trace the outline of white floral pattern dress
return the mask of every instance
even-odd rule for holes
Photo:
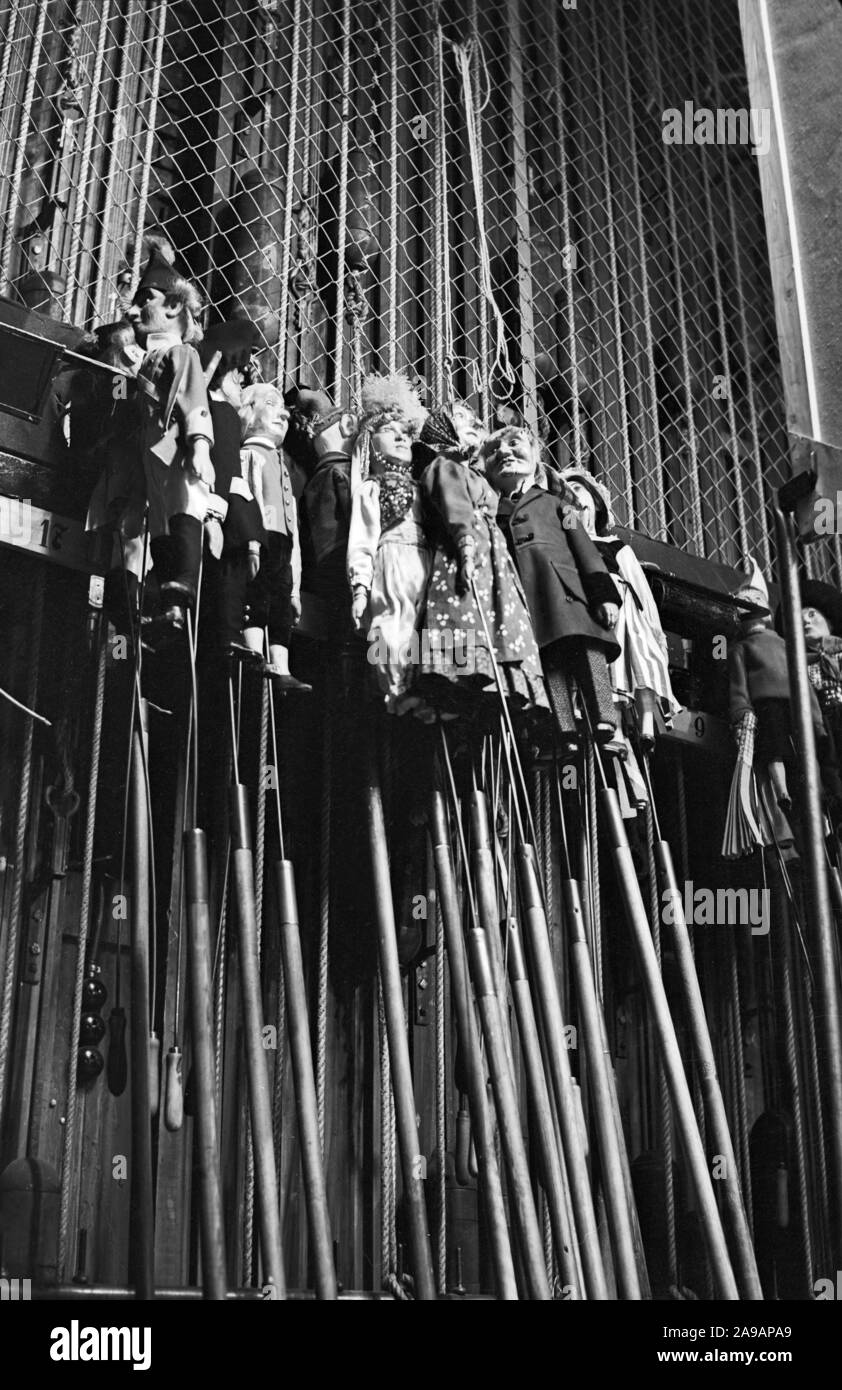
[[[430,464],[420,479],[427,529],[435,547],[425,606],[420,619],[421,630],[419,690],[431,702],[452,697],[454,685],[473,695],[498,695],[491,652],[496,659],[508,698],[524,708],[549,708],[540,659],[525,598],[502,531],[496,522],[498,496],[481,473],[462,462],[443,455]],[[458,548],[461,538],[471,534],[475,543],[475,587],[482,614],[478,610],[473,591],[458,593]]]
[[[427,585],[432,557],[422,526],[422,507],[419,489],[408,470],[392,468],[379,475],[371,475],[360,484],[352,500],[347,559],[347,570],[350,587],[361,584],[369,590],[368,625],[369,659],[389,710],[395,712],[416,675],[417,647],[416,626]]]

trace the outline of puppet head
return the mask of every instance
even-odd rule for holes
[[[144,358],[144,351],[137,341],[132,323],[126,320],[120,320],[113,323],[101,325],[94,332],[95,349],[94,354],[98,360],[109,366],[118,367],[134,376],[137,372]]]
[[[828,636],[842,636],[842,594],[835,587],[817,580],[802,578],[800,586],[804,633],[807,640],[816,642]],[[782,608],[779,604],[775,617],[775,628],[783,636],[783,615]]]
[[[611,503],[611,496],[606,486],[585,470],[577,467],[570,467],[563,470],[560,477],[570,488],[582,510],[584,528],[591,537],[604,537],[613,533],[616,523]]]
[[[750,577],[740,586],[735,595],[737,600],[763,610],[762,612],[742,616],[741,627],[753,627],[759,625],[770,626],[772,621],[769,606],[769,596],[767,583],[756,559],[752,558]]]
[[[250,364],[252,356],[260,343],[260,335],[255,325],[246,319],[234,319],[211,326],[205,333],[198,352],[203,366],[206,370],[218,353],[219,360],[209,383],[210,389],[218,389],[232,405],[239,409],[244,381],[244,375]]]
[[[526,490],[537,482],[541,466],[540,443],[525,426],[507,425],[488,436],[481,448],[480,455],[489,482],[502,496],[510,496]]]
[[[378,471],[391,467],[408,470],[412,463],[412,444],[418,439],[427,416],[417,388],[404,374],[398,372],[384,375],[370,374],[363,383],[361,394],[361,428],[355,452],[355,469],[364,478],[371,469]]]
[[[186,344],[197,344],[203,337],[199,320],[204,307],[201,295],[193,282],[180,275],[157,247],[153,248],[127,314],[133,325],[137,339],[144,347],[151,334],[177,334]]]
[[[326,392],[316,388],[300,386],[286,392],[285,400],[290,412],[289,432],[285,447],[295,462],[308,472],[312,471],[319,459],[328,453],[336,452],[350,455],[355,440],[359,431],[359,423],[355,414],[342,406],[335,406]]]
[[[278,449],[284,441],[289,423],[289,413],[282,394],[277,388],[269,384],[260,383],[249,387],[242,391],[240,414],[242,429],[242,437],[244,441],[258,437],[268,440]]]
[[[437,410],[430,412],[425,421],[418,440],[417,449],[422,467],[440,455],[452,458],[460,458],[468,462],[473,462],[488,433],[479,417],[469,404],[457,400],[449,411]]]

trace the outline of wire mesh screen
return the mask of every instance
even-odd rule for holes
[[[526,414],[559,464],[578,461],[610,481],[620,521],[701,555],[735,564],[750,550],[769,566],[767,499],[789,470],[756,154],[744,144],[665,144],[662,113],[690,101],[713,110],[749,107],[736,0],[604,0],[600,5],[562,0],[200,0],[4,0],[0,82],[0,291],[86,328],[119,317],[136,283],[148,233],[161,233],[205,292],[210,320],[246,314],[262,329],[264,374],[356,396],[364,371],[400,367],[424,377],[430,403],[466,397],[490,420],[509,404]]]

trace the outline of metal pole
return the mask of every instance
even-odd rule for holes
[[[337,1299],[337,1287],[323,1163],[316,1094],[293,864],[288,859],[280,859],[276,864],[281,943],[290,1045],[301,1151],[301,1158],[314,1266],[316,1294],[319,1299],[332,1300]]]
[[[823,1046],[829,1130],[830,1183],[833,1196],[834,1220],[833,1248],[837,1267],[842,1267],[842,1029],[840,1025],[839,995],[836,982],[834,944],[835,932],[825,869],[825,846],[820,787],[820,773],[816,754],[805,643],[801,613],[801,598],[792,519],[775,506],[774,514],[792,706],[797,749],[803,781],[803,860],[806,892],[815,953],[814,964],[818,995],[817,1024]]]
[[[263,1021],[252,857],[247,789],[240,783],[231,788],[231,826],[233,878],[236,896],[245,1046],[249,1085],[250,1113],[259,1214],[261,1247],[266,1282],[274,1284],[276,1298],[286,1298],[272,1124],[271,1101],[262,1036]]]
[[[385,827],[376,744],[369,733],[366,815],[370,849],[380,965],[398,1134],[416,1294],[420,1300],[436,1300],[435,1281],[427,1223],[413,1084],[407,1040]]]
[[[516,851],[521,898],[521,910],[532,961],[546,1055],[551,1074],[567,1168],[573,1196],[575,1215],[588,1295],[591,1300],[608,1300],[608,1294],[591,1188],[573,1089],[572,1075],[563,1032],[562,1012],[533,847],[522,842]]]
[[[662,1062],[698,1205],[699,1217],[714,1276],[722,1299],[738,1302],[739,1297],[703,1146],[699,1132],[677,1038],[657,960],[635,867],[614,789],[604,785],[600,794],[625,911],[635,944],[650,1013],[660,1045]]]
[[[185,832],[184,839],[191,1018],[194,1109],[196,1120],[196,1155],[199,1185],[203,1294],[209,1300],[224,1300],[227,1290],[222,1197],[218,1145],[215,1063],[212,1036],[212,1007],[211,956],[206,839],[203,830],[193,829]]]
[[[498,1297],[502,1300],[517,1300],[518,1295],[490,1110],[475,1018],[472,1007],[464,940],[462,932],[443,794],[438,784],[433,790],[431,833],[437,888],[447,946],[455,1018],[460,1051],[465,1060],[472,1125],[489,1233]]]
[[[149,885],[150,863],[143,741],[147,735],[146,702],[140,699],[138,717],[132,736],[132,769],[131,773],[132,829],[134,844],[133,926],[131,937],[132,1190],[131,1195],[131,1267],[138,1300],[150,1300],[154,1295],[154,1219],[149,1047],[150,1042],[149,989],[150,928],[149,913]]]
[[[742,1198],[739,1173],[716,1067],[716,1063],[686,921],[669,845],[656,829],[654,840],[655,855],[662,884],[669,894],[673,907],[672,943],[676,958],[679,980],[684,998],[690,1037],[697,1064],[700,1086],[707,1108],[714,1151],[725,1159],[725,1179],[719,1182],[734,1242],[736,1261],[744,1298],[761,1301],[763,1297],[751,1235]]]

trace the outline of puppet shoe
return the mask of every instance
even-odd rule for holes
[[[298,680],[288,672],[284,672],[271,662],[266,662],[263,668],[263,675],[274,682],[276,688],[280,694],[295,693],[309,693],[313,690],[311,685]]]
[[[240,663],[245,667],[261,668],[263,664],[263,656],[261,652],[252,649],[242,643],[230,641],[225,648],[225,654],[232,664]]]
[[[601,721],[594,727],[594,737],[596,742],[603,746],[609,746],[617,736],[617,729],[615,724],[605,721]]]

